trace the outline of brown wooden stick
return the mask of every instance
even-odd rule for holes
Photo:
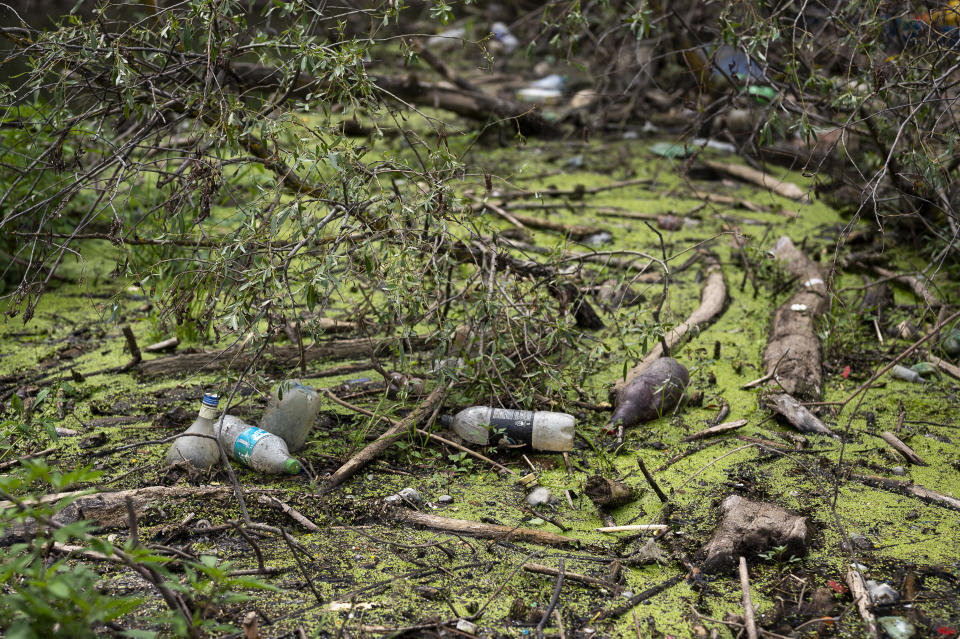
[[[510,212],[500,209],[503,213],[497,213],[503,215],[504,213],[512,217],[512,220],[521,223],[524,227],[556,232],[568,237],[575,239],[581,239],[605,231],[601,228],[582,225],[572,225],[556,221]],[[492,208],[488,202],[485,206]]]
[[[742,419],[713,426],[688,436],[680,440],[682,442],[688,442],[737,429],[747,424],[748,420]]]
[[[739,556],[739,575],[742,592],[742,603],[744,611],[744,618],[745,626],[747,631],[748,639],[758,639],[758,634],[750,589],[748,570],[745,557]]]
[[[267,495],[260,495],[258,500],[261,504],[280,511],[287,515],[306,529],[311,532],[320,532],[321,528],[297,510],[284,502],[274,497]]]
[[[911,448],[901,440],[893,433],[889,431],[885,431],[879,436],[900,454],[910,463],[923,466],[927,465],[923,459]]]
[[[548,545],[572,545],[580,542],[576,539],[540,530],[490,524],[444,517],[422,512],[405,509],[394,509],[390,512],[397,519],[410,524],[422,526],[433,529],[491,539],[513,539]]]
[[[942,306],[941,302],[929,289],[924,283],[914,276],[903,274],[898,274],[876,265],[872,265],[867,267],[882,277],[888,278],[908,285],[917,297],[921,299],[932,308],[938,308]]]
[[[17,465],[22,461],[47,455],[56,451],[58,447],[50,447],[41,451],[16,458],[16,459],[9,460],[0,464],[0,471],[2,471]]]
[[[439,386],[426,397],[417,409],[405,418],[391,426],[388,430],[346,462],[328,478],[321,489],[322,493],[328,492],[336,487],[385,451],[398,439],[415,427],[416,423],[427,417],[444,399],[449,386]]]
[[[608,590],[612,592],[617,592],[621,589],[619,585],[608,581],[574,572],[566,571],[565,576],[569,580]],[[559,570],[540,564],[524,564],[523,569],[529,572],[534,573],[552,576],[559,576]]]
[[[785,393],[767,396],[765,404],[767,408],[782,416],[793,426],[801,432],[835,436],[833,432],[796,399]]]
[[[692,329],[703,327],[707,323],[713,320],[722,310],[727,297],[726,289],[721,268],[717,260],[711,259],[707,268],[707,277],[701,293],[701,302],[699,307],[693,311],[687,319],[664,336],[663,340],[671,351]],[[656,344],[642,360],[627,373],[626,377],[617,381],[613,386],[612,395],[616,396],[622,389],[645,370],[648,366],[661,357],[663,348],[661,344]]]
[[[922,486],[905,481],[895,480],[877,476],[855,474],[847,475],[851,479],[875,487],[913,496],[932,504],[960,511],[960,499],[931,490]]]
[[[960,379],[960,368],[936,356],[930,355],[928,358],[932,364],[933,364],[949,375],[957,379]]]
[[[704,164],[716,171],[746,182],[758,185],[784,197],[803,202],[811,201],[807,191],[792,183],[780,180],[764,172],[745,165],[736,164],[705,160]]]
[[[121,329],[131,354],[131,360],[122,367],[123,370],[128,370],[138,365],[142,359],[142,355],[131,327],[127,324]]]

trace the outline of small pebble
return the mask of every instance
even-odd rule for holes
[[[438,503],[443,504],[450,504],[454,502],[454,498],[449,495],[442,495],[437,498]]]

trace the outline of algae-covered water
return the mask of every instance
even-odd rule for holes
[[[414,635],[438,636],[441,623],[472,615],[483,636],[523,637],[533,634],[554,591],[555,578],[522,570],[524,563],[538,563],[609,580],[623,579],[617,592],[566,580],[556,605],[565,637],[700,636],[701,628],[733,638],[737,629],[718,620],[742,613],[741,588],[735,574],[707,575],[672,586],[617,618],[599,619],[597,613],[686,571],[663,543],[664,562],[643,566],[615,565],[646,541],[596,532],[605,522],[582,488],[593,473],[619,478],[637,490],[638,499],[609,513],[618,525],[660,522],[662,504],[637,468],[641,458],[675,505],[670,521],[676,547],[694,560],[716,524],[718,503],[730,493],[777,504],[809,519],[810,541],[806,556],[749,557],[754,602],[761,625],[778,634],[806,622],[796,636],[863,636],[862,622],[842,582],[851,561],[865,565],[867,577],[902,590],[909,575],[917,578],[914,599],[879,613],[907,616],[925,637],[958,625],[960,512],[844,479],[835,471],[842,455],[845,468],[909,481],[960,498],[959,381],[946,376],[921,385],[882,376],[857,408],[824,409],[820,416],[841,438],[808,435],[802,448],[786,437],[791,431],[758,406],[759,390],[740,387],[763,374],[761,359],[773,310],[789,297],[792,286],[766,251],[784,234],[827,270],[831,268],[844,218],[817,199],[804,205],[742,183],[685,177],[683,161],[658,158],[647,151],[652,140],[607,139],[586,143],[532,143],[519,148],[473,150],[464,158],[472,175],[504,175],[497,187],[535,190],[589,188],[645,176],[650,182],[601,192],[558,208],[521,212],[562,222],[593,225],[609,231],[613,239],[596,250],[660,253],[658,236],[641,220],[608,213],[685,216],[691,223],[676,231],[661,231],[672,268],[684,263],[694,247],[712,252],[722,266],[729,299],[722,315],[672,353],[691,371],[691,390],[701,391],[703,401],[629,430],[619,451],[600,431],[610,413],[570,404],[553,407],[575,413],[579,434],[568,468],[560,455],[490,450],[485,452],[520,475],[532,472],[558,499],[543,511],[564,530],[523,508],[525,492],[514,480],[481,462],[411,435],[330,495],[318,496],[318,482],[383,427],[330,402],[324,409],[302,458],[311,472],[279,480],[236,467],[254,521],[285,526],[309,552],[296,561],[287,545],[270,534],[256,539],[266,565],[283,571],[262,579],[276,588],[241,603],[225,604],[207,614],[238,627],[246,611],[257,610],[263,637],[297,636],[378,636],[414,625]],[[92,242],[61,273],[74,280],[46,294],[29,324],[7,319],[0,327],[0,376],[26,398],[55,389],[36,409],[34,419],[79,432],[51,443],[43,433],[16,439],[6,458],[55,445],[48,461],[62,468],[91,465],[105,472],[99,486],[107,490],[180,482],[224,484],[222,471],[184,478],[161,468],[166,445],[150,444],[112,454],[101,453],[122,444],[168,438],[193,419],[170,413],[179,406],[192,414],[202,389],[223,388],[236,374],[185,370],[177,378],[147,379],[128,373],[95,374],[128,361],[120,328],[129,323],[141,346],[166,336],[134,283],[112,277],[109,244]],[[911,342],[886,334],[883,343],[855,311],[863,281],[857,272],[836,271],[830,310],[817,324],[824,351],[824,401],[840,401]],[[578,547],[556,548],[422,530],[390,520],[381,499],[405,487],[415,487],[426,501],[423,510],[446,516],[561,533],[579,541]],[[601,360],[582,390],[597,403],[606,401],[608,389],[641,354],[643,334],[635,328],[650,322],[662,284],[634,285],[646,301],[601,314],[607,326],[588,338],[603,345]],[[142,524],[141,539],[164,540],[166,531],[189,515],[215,526],[240,517],[235,501],[185,502],[161,504]],[[705,265],[701,261],[672,275],[661,318],[666,328],[681,322],[699,303]],[[196,529],[178,542],[247,570],[257,565],[250,543],[231,530],[210,535]],[[234,403],[238,414],[255,423],[277,371],[258,370]],[[936,319],[908,289],[897,289],[891,324],[906,320],[928,329]],[[706,442],[680,442],[712,422],[722,404],[730,406],[728,420],[746,419],[746,427]],[[322,531],[310,534],[255,499],[267,490],[315,521]],[[103,591],[149,591],[145,583],[108,564],[97,564]],[[900,402],[906,415],[898,435],[928,463],[909,466],[877,436],[897,427]],[[324,389],[375,371],[318,376],[335,363],[312,363],[303,382]],[[960,273],[950,264],[937,278],[943,301],[956,304]],[[576,251],[590,250],[550,232],[530,231],[530,243]],[[710,204],[691,195],[692,191],[731,195],[755,210]],[[742,235],[758,286],[746,278],[732,235]],[[834,607],[811,605],[815,591],[832,587]],[[892,267],[904,269],[920,262],[899,246]],[[779,453],[738,436],[786,443],[791,450]],[[365,407],[394,407],[378,394],[355,400]],[[800,175],[768,166],[776,176],[810,188]],[[849,550],[843,540],[852,533],[868,540]],[[80,442],[97,432],[107,439],[91,448]],[[602,282],[607,274],[592,270],[585,285]],[[545,634],[561,636],[555,617],[550,619]],[[715,159],[738,161],[733,156],[707,151]],[[17,381],[44,370],[39,381]],[[122,541],[128,530],[106,531]],[[454,188],[477,187],[467,178]],[[866,223],[853,230],[880,232]]]

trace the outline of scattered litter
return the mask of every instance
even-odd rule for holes
[[[568,159],[564,164],[564,168],[572,168],[576,169],[583,168],[585,163],[584,158],[582,154],[578,154]]]
[[[878,623],[892,639],[910,639],[916,632],[915,626],[903,617],[897,616],[886,616],[877,618]]]
[[[563,96],[561,91],[550,89],[542,89],[530,87],[526,87],[519,90],[516,95],[517,99],[526,102],[534,102],[546,104],[558,104]]]
[[[392,504],[399,504],[408,503],[411,505],[419,507],[423,502],[422,496],[420,494],[417,490],[411,487],[408,487],[401,490],[397,493],[384,498],[385,503]]]
[[[519,45],[519,40],[512,34],[507,25],[501,22],[494,22],[491,26],[491,32],[495,41],[499,43],[503,53],[508,54],[512,53]]]
[[[591,246],[597,246],[609,243],[612,239],[612,234],[607,231],[600,231],[600,232],[592,234],[583,239],[581,243]]]
[[[457,630],[471,635],[475,635],[477,631],[478,626],[474,623],[465,619],[459,619],[456,625]]]
[[[668,357],[662,357],[653,362],[650,366],[628,384],[618,393],[615,410],[606,430],[611,435],[620,425],[628,427],[640,422],[659,418],[674,408],[679,401],[689,381],[689,374],[686,368],[675,359]]]
[[[703,138],[694,138],[691,142],[695,148],[705,148],[728,153],[735,153],[737,149],[733,144],[713,139]]]
[[[939,377],[940,373],[939,369],[932,364],[927,362],[918,362],[909,368],[925,379],[932,377]]]
[[[895,603],[900,599],[899,593],[888,584],[884,582],[878,583],[872,580],[867,580],[866,586],[872,602],[876,605],[887,605]]]
[[[804,555],[807,542],[807,525],[804,517],[794,515],[776,505],[750,501],[736,495],[730,495],[720,505],[721,519],[712,537],[700,550],[705,558],[702,566],[706,572],[719,572],[735,566],[739,556],[755,556],[772,548],[784,546],[784,556]]]
[[[197,468],[208,468],[217,463],[220,459],[219,449],[214,438],[214,421],[217,416],[217,408],[219,401],[219,396],[215,394],[204,394],[198,416],[191,426],[174,441],[168,451],[166,458],[166,464],[173,464],[184,461]],[[196,437],[190,435],[201,435]]]
[[[314,390],[304,385],[298,380],[285,380],[275,386],[268,404],[259,424],[260,428],[283,439],[289,451],[294,452],[302,448],[321,408],[321,396]]]
[[[551,74],[527,84],[528,88],[532,88],[546,90],[563,91],[566,83],[565,78],[558,74]]]
[[[795,312],[805,312],[807,311],[807,307],[805,304],[801,304],[797,303],[799,304],[792,304],[790,308],[790,310],[794,311]]]
[[[238,418],[230,415],[224,415],[215,426],[215,431],[225,451],[234,459],[260,472],[275,474],[298,474],[301,470],[300,462],[290,456],[286,443],[279,437],[259,428],[250,426]]]
[[[694,150],[692,146],[667,142],[659,142],[649,146],[648,150],[655,155],[666,158],[675,159],[686,158],[693,154]]]
[[[550,490],[542,486],[538,486],[528,494],[526,498],[527,503],[532,507],[548,504],[552,501],[553,496]]]
[[[820,278],[811,278],[804,282],[803,285],[805,287],[810,288],[814,286],[824,285],[824,281]]]
[[[954,328],[944,336],[941,342],[941,347],[946,354],[954,358],[960,356],[960,328]]]
[[[483,406],[474,406],[462,410],[453,417],[445,415],[440,420],[445,427],[451,427],[465,441],[484,446],[504,440],[507,445],[528,444],[535,450],[552,451],[566,451],[572,449],[575,432],[575,418],[570,414],[544,411],[530,411],[494,408]]]
[[[910,369],[896,364],[891,370],[890,373],[894,378],[913,383],[922,383],[924,380],[918,373]]]
[[[638,139],[639,135],[636,131],[632,130],[628,130],[623,133],[622,138],[624,140],[633,140]]]
[[[358,602],[354,603],[348,602],[332,602],[324,606],[325,610],[335,612],[342,611],[346,611],[358,609],[363,610],[368,610],[373,608],[375,604],[368,602]]]

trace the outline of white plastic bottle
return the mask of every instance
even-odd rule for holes
[[[230,415],[225,415],[215,424],[215,431],[227,454],[234,459],[260,472],[276,474],[298,474],[301,470],[300,462],[290,456],[288,449],[283,439],[264,430],[249,425],[238,418]]]
[[[221,459],[217,443],[214,439],[214,425],[216,421],[219,398],[216,394],[204,394],[198,416],[191,426],[174,441],[167,452],[166,463],[171,464],[186,461],[196,468],[207,468],[216,464]],[[204,435],[207,437],[195,437],[190,435]]]
[[[570,414],[542,411],[529,411],[495,408],[483,406],[472,406],[461,411],[452,418],[444,416],[441,423],[452,427],[457,434],[465,440],[480,445],[487,445],[497,442],[502,435],[513,443],[528,443],[534,450],[555,451],[566,451],[572,449],[575,432],[575,418]]]
[[[289,451],[296,451],[302,448],[321,408],[321,396],[313,389],[305,386],[298,380],[286,380],[275,387],[267,407],[259,424],[260,428],[283,439]]]

